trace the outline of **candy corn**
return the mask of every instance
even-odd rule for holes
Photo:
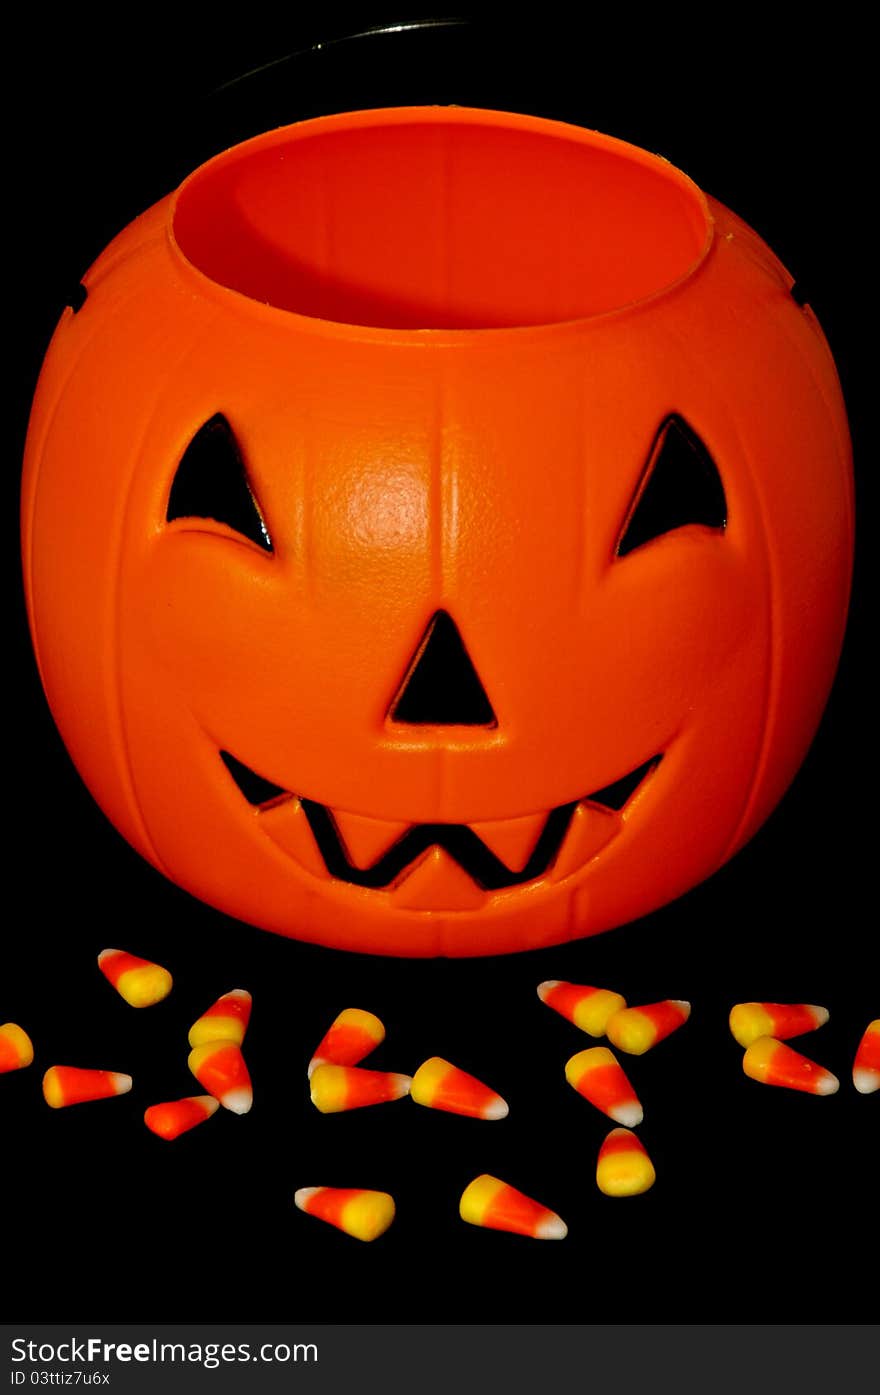
[[[690,1003],[680,1000],[667,1000],[653,1004],[627,1008],[615,1013],[609,1020],[606,1027],[606,1033],[611,1043],[628,1054],[641,1055],[668,1036],[688,1020],[691,1010]]]
[[[761,1083],[779,1086],[818,1095],[828,1095],[838,1092],[839,1080],[828,1071],[786,1045],[766,1036],[757,1039],[746,1049],[743,1061],[743,1070],[748,1077]]]
[[[173,1140],[211,1117],[220,1107],[218,1100],[210,1095],[202,1095],[153,1105],[146,1110],[144,1117],[145,1124],[153,1133],[166,1140]]]
[[[747,1047],[761,1036],[769,1036],[779,1040],[786,1040],[817,1029],[828,1021],[829,1015],[827,1008],[808,1004],[750,1003],[735,1004],[729,1015],[729,1024],[732,1035],[741,1046]]]
[[[10,1022],[0,1026],[0,1073],[5,1073],[26,1067],[32,1063],[34,1056],[34,1051],[32,1043],[26,1032],[18,1025]]]
[[[643,1110],[631,1084],[611,1051],[604,1047],[594,1047],[578,1053],[569,1060],[565,1068],[566,1079],[582,1096],[609,1117],[632,1129],[643,1121]]]
[[[57,1109],[80,1103],[109,1098],[129,1092],[132,1087],[132,1079],[130,1075],[102,1070],[85,1069],[63,1066],[52,1066],[44,1075],[42,1085],[44,1098],[51,1108]]]
[[[296,1191],[294,1198],[295,1204],[299,1209],[332,1225],[359,1240],[372,1241],[389,1229],[395,1215],[395,1202],[388,1193],[362,1189],[345,1189],[325,1187],[305,1187]]]
[[[308,1077],[321,1064],[334,1064],[348,1066],[357,1065],[385,1039],[385,1029],[380,1019],[373,1014],[361,1009],[351,1008],[343,1011],[338,1015],[317,1047],[308,1068]]]
[[[499,1179],[486,1173],[474,1179],[465,1189],[460,1200],[460,1214],[462,1219],[470,1224],[492,1229],[502,1230],[538,1239],[563,1239],[567,1234],[567,1225],[558,1215]]]
[[[497,1120],[507,1116],[509,1109],[504,1099],[477,1079],[440,1057],[433,1057],[420,1066],[412,1080],[411,1097],[418,1104],[439,1110],[486,1120]]]
[[[853,1081],[856,1089],[863,1094],[872,1093],[880,1089],[880,1018],[870,1023],[860,1043],[853,1066]]]
[[[127,1003],[136,1008],[154,1005],[163,1000],[170,993],[173,983],[171,974],[159,965],[118,949],[104,949],[98,956],[97,962],[102,973]]]
[[[330,1064],[324,1064],[316,1067],[311,1079],[311,1101],[323,1113],[340,1112],[399,1099],[409,1093],[412,1082],[410,1076]]]
[[[250,1077],[239,1046],[236,1042],[228,1040],[219,1040],[197,1044],[189,1054],[188,1062],[190,1070],[202,1086],[227,1109],[239,1115],[247,1113],[251,1109],[253,1096]]]
[[[626,1007],[626,1000],[621,995],[608,990],[570,983],[565,981],[549,980],[538,985],[537,992],[540,1000],[570,1021],[581,1030],[596,1038],[604,1035],[609,1018]]]
[[[252,998],[248,990],[234,989],[220,997],[191,1027],[188,1036],[189,1046],[194,1047],[218,1040],[231,1041],[239,1045],[243,1042],[251,1014]]]
[[[597,1164],[597,1186],[606,1195],[616,1197],[638,1195],[650,1189],[656,1179],[655,1169],[644,1147],[638,1138],[626,1128],[616,1128],[608,1134],[600,1149]]]

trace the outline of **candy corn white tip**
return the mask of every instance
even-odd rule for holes
[[[546,1002],[546,1000],[553,990],[559,987],[562,981],[556,980],[547,980],[538,985],[537,990],[537,995],[542,1002]]]
[[[860,1093],[865,1095],[873,1093],[880,1089],[880,1071],[876,1071],[869,1068],[857,1068],[853,1069],[853,1082],[856,1090]]]
[[[249,1112],[252,1106],[253,1098],[251,1091],[243,1088],[238,1088],[226,1092],[220,1099],[220,1103],[228,1110],[238,1115],[243,1115]]]
[[[118,1073],[111,1073],[111,1078],[115,1087],[117,1094],[121,1095],[131,1091],[133,1083],[133,1079],[130,1075]]]
[[[608,1109],[608,1115],[621,1125],[632,1130],[643,1122],[643,1110],[640,1105],[622,1105]]]
[[[297,1190],[294,1195],[294,1203],[298,1209],[304,1210],[312,1197],[323,1189],[319,1187],[305,1187]]]
[[[816,1081],[815,1092],[819,1095],[825,1096],[834,1094],[838,1092],[840,1083],[836,1077],[828,1072]]]
[[[826,1024],[829,1020],[830,1014],[827,1008],[817,1005],[810,1004],[807,1008],[814,1018],[817,1028]]]
[[[674,1006],[678,1007],[684,1015],[684,1019],[686,1020],[690,1017],[692,1009],[691,1002],[684,1000],[670,1000]]]
[[[482,1116],[485,1121],[505,1119],[509,1114],[509,1106],[506,1101],[500,1098],[487,1104],[484,1109]]]
[[[568,1227],[561,1217],[554,1215],[539,1222],[535,1234],[535,1238],[543,1240],[561,1240],[567,1237]]]

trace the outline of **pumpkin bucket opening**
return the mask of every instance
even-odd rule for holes
[[[188,178],[177,197],[172,228],[179,249],[195,268],[222,286],[282,311],[364,327],[402,329],[493,329],[566,322],[612,311],[657,294],[686,276],[701,260],[711,237],[711,221],[702,194],[686,177],[658,157],[597,133],[503,113],[431,107],[346,114],[274,131],[216,157]]]

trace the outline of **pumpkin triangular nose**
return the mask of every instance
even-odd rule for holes
[[[489,726],[496,723],[495,715],[483,685],[467,652],[456,624],[448,613],[439,610],[432,618],[410,665],[405,678],[391,706],[390,715],[394,722],[409,724]]]

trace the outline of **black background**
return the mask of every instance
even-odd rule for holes
[[[306,947],[229,920],[165,882],[124,843],[96,808],[63,750],[40,691],[24,621],[17,564],[17,465],[40,361],[67,294],[113,234],[217,149],[272,125],[338,109],[439,101],[527,111],[595,127],[662,153],[755,226],[806,288],[837,359],[851,416],[862,518],[868,516],[860,465],[871,457],[866,388],[869,277],[863,184],[869,154],[865,37],[837,18],[783,33],[758,14],[656,13],[647,29],[636,11],[601,24],[590,6],[557,23],[549,11],[503,25],[486,19],[334,44],[240,78],[313,43],[419,12],[327,7],[268,25],[255,12],[218,20],[207,7],[116,30],[94,15],[45,31],[32,20],[9,59],[12,100],[3,159],[12,199],[5,285],[13,384],[6,500],[11,714],[6,771],[7,914],[0,982],[0,1021],[20,1021],[37,1045],[35,1066],[1,1078],[3,1268],[11,1280],[4,1316],[15,1319],[425,1321],[853,1321],[869,1317],[869,1284],[849,1255],[877,1256],[878,1099],[857,1096],[848,1077],[857,1040],[880,1008],[870,859],[877,857],[860,795],[873,745],[865,689],[868,570],[862,558],[842,666],[818,737],[788,796],[748,847],[706,884],[640,923],[554,951],[473,961],[396,961]],[[606,1123],[564,1083],[563,1062],[591,1041],[539,1003],[534,986],[550,976],[618,988],[634,1003],[679,996],[694,1001],[692,1022],[647,1057],[626,1062],[647,1114],[640,1133],[658,1168],[654,1190],[630,1202],[604,1199],[594,1187],[595,1157]],[[373,1009],[387,1024],[387,1042],[367,1064],[411,1072],[427,1055],[443,1054],[497,1087],[512,1104],[509,1120],[488,1125],[399,1104],[323,1118],[309,1105],[304,1064],[334,1014],[349,1004]],[[170,1146],[148,1134],[140,1119],[147,1104],[198,1090],[186,1068],[186,1029],[206,1005],[233,985],[252,989],[256,1006],[246,1048],[257,1100],[245,1119],[224,1114]],[[825,1100],[765,1089],[745,1079],[725,1019],[733,1001],[755,999],[826,1003],[832,1022],[802,1046],[842,1078],[840,1095]],[[482,1170],[498,1174],[563,1214],[571,1231],[564,1244],[541,1244],[465,1226],[456,1215],[462,1186]],[[399,1218],[382,1240],[364,1247],[294,1210],[293,1190],[308,1184],[365,1185],[393,1192]],[[126,947],[169,966],[177,985],[165,1004],[135,1013],[114,994],[93,965],[104,945]],[[105,1066],[135,1075],[131,1096],[55,1113],[41,1101],[39,1077],[52,1062]]]

